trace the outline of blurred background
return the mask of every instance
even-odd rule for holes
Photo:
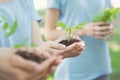
[[[120,14],[118,14],[118,18],[115,22],[114,20],[115,28],[115,34],[113,38],[109,41],[110,46],[109,46],[111,54],[112,65],[113,71],[113,72],[110,77],[110,80],[120,80]],[[34,0],[35,7],[38,12],[40,15],[42,19],[42,22],[40,24],[42,36],[44,39],[44,24],[45,12],[47,5],[47,0]],[[120,0],[111,0],[112,2],[113,7],[120,7]],[[53,80],[53,74],[51,74],[47,80]]]

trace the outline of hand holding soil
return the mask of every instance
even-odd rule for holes
[[[0,48],[0,54],[1,52],[0,61],[0,79],[5,80],[46,80],[46,76],[47,78],[49,74],[54,71],[58,64],[61,62],[62,58],[61,56],[55,56],[51,57],[40,64],[33,61],[28,60],[24,59],[18,55],[17,55],[14,53],[18,50],[14,48]],[[38,56],[46,56],[41,54],[43,53],[40,54],[39,51],[36,55],[39,53],[40,55]],[[31,51],[31,49],[27,51],[31,52],[35,52],[33,51]],[[24,50],[22,49],[22,51],[26,51]]]
[[[66,36],[65,35],[61,36],[58,40],[55,40],[61,44],[65,45],[67,47],[63,50],[60,50],[62,51],[58,54],[56,55],[61,55],[65,58],[73,57],[78,56],[79,56],[82,51],[84,50],[85,46],[85,45],[84,41],[81,40],[79,36],[73,36],[73,38],[69,41],[68,41]]]
[[[15,53],[25,59],[37,62],[38,63],[40,63],[47,59],[49,56],[49,54],[47,52],[43,51],[39,48],[31,48],[30,50],[30,48],[27,50],[19,50]]]

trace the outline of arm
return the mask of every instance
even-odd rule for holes
[[[37,21],[35,20],[33,20],[32,23],[32,43],[39,45],[43,42],[42,41],[40,31],[39,25]]]
[[[60,13],[59,9],[55,9],[49,8],[51,9],[47,9],[45,21],[45,26],[46,34],[45,35],[47,40],[54,40],[58,39],[61,35],[65,34],[64,30],[58,29],[57,28],[56,24],[58,21],[60,14]],[[83,35],[83,31],[82,30],[80,31],[76,31],[76,33],[74,34],[81,36],[79,35]]]
[[[45,26],[46,32],[46,36],[47,40],[55,40],[56,39],[63,34],[64,34],[64,31],[62,30],[58,30],[56,25],[55,25],[57,22],[60,15],[60,11],[57,9],[51,9],[51,8],[47,10],[46,17]],[[102,40],[106,37],[104,36],[110,34],[114,33],[110,31],[113,31],[113,28],[107,26],[101,27],[98,26],[106,23],[104,22],[97,22],[95,23],[90,23],[84,26],[83,25],[83,30],[77,30],[75,34],[75,35],[82,36],[91,36]]]
[[[64,32],[63,30],[58,30],[56,24],[60,15],[60,11],[56,9],[48,9],[46,13],[45,22],[45,26],[46,34],[45,35],[47,40],[55,40],[60,36],[65,33]]]

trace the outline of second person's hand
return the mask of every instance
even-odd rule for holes
[[[86,36],[91,36],[99,39],[104,40],[107,34],[108,35],[113,36],[113,25],[112,24],[105,26],[99,26],[102,25],[106,24],[106,22],[97,22],[95,23],[90,23],[84,26],[84,29],[81,31],[83,31],[83,35]]]

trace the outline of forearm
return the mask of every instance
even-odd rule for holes
[[[59,30],[55,29],[57,30],[46,30],[46,31],[45,35],[47,40],[54,40],[58,39],[61,35],[65,34],[64,30]]]
[[[37,21],[33,21],[32,24],[32,44],[40,45],[42,41],[40,31],[39,25]]]
[[[60,36],[65,33],[64,32],[64,31],[60,29],[57,29],[57,28],[56,24],[59,19],[60,13],[60,11],[56,9],[48,9],[46,13],[45,20],[45,28],[46,34],[45,35],[47,40],[55,40]]]

